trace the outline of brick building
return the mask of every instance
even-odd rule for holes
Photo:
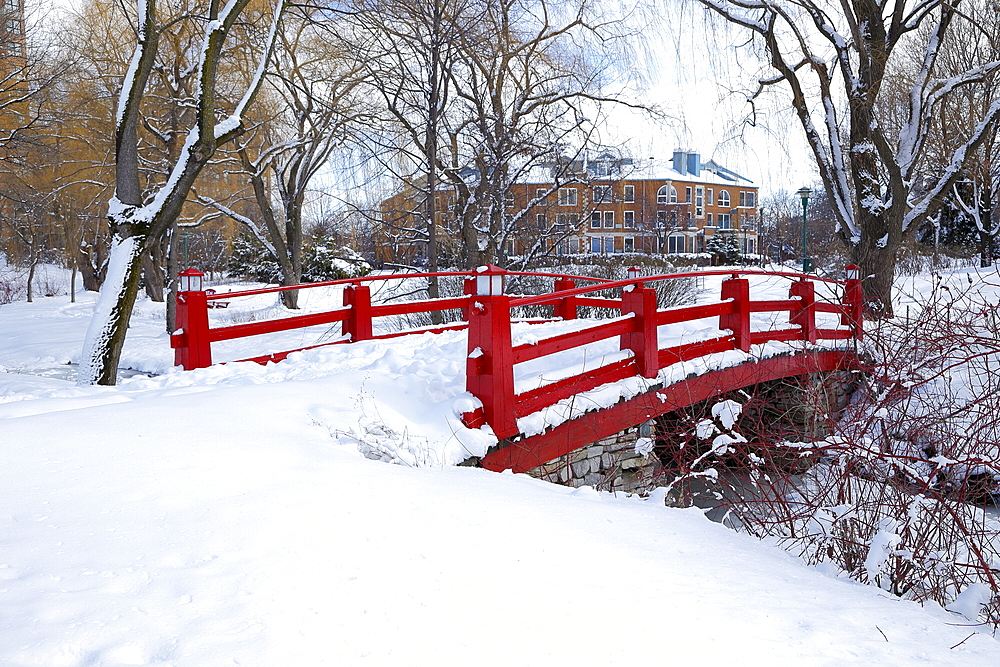
[[[757,188],[747,179],[713,161],[702,163],[699,153],[676,151],[670,161],[639,161],[607,154],[576,162],[569,171],[571,177],[567,179],[565,165],[559,166],[565,185],[554,183],[552,166],[539,165],[514,184],[506,199],[507,218],[519,219],[516,229],[506,239],[504,253],[516,256],[541,243],[553,254],[604,254],[619,253],[672,254],[704,252],[708,240],[716,234],[734,234],[744,254],[756,254],[758,233]],[[383,220],[397,231],[413,227],[419,220],[420,205],[412,191],[398,193],[382,203]],[[454,195],[449,186],[442,186],[437,194],[441,244],[457,242],[454,223],[449,217]],[[423,256],[419,243],[381,243],[379,260],[410,262]]]
[[[514,206],[531,207],[533,220],[539,231],[566,224],[577,231],[562,240],[557,252],[601,254],[631,252],[672,254],[704,252],[707,240],[717,233],[735,234],[745,254],[757,252],[757,189],[749,180],[714,162],[702,163],[698,153],[676,151],[668,165],[652,160],[639,164],[632,160],[602,154],[586,165],[587,180],[581,184],[555,188],[543,178],[516,184]],[[511,247],[507,251],[517,253],[519,248]]]
[[[0,25],[0,59],[3,63],[5,71],[10,71],[13,67],[22,66],[25,56],[25,31],[22,0],[0,0],[2,7],[0,14],[2,21]]]

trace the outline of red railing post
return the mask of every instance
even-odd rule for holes
[[[497,439],[506,439],[518,434],[514,408],[514,382],[510,311],[510,298],[503,294],[503,270],[493,266],[482,267],[475,279],[475,293],[471,298],[469,313],[467,373],[467,390],[482,402],[483,410],[463,414],[463,421],[470,429],[489,423]]]
[[[373,335],[372,328],[372,314],[370,289],[369,285],[351,284],[344,289],[343,296],[343,305],[351,307],[351,311],[347,319],[342,323],[342,334],[350,336],[351,342],[371,339]]]
[[[554,305],[553,316],[565,320],[577,319],[576,296],[569,296],[561,299]],[[556,279],[554,283],[554,291],[557,292],[574,289],[576,286],[576,281],[568,279]]]
[[[622,315],[634,312],[634,327],[631,332],[620,337],[620,349],[627,349],[633,352],[637,369],[644,378],[655,378],[659,373],[659,356],[657,330],[657,296],[654,289],[628,285],[623,292],[621,311]]]
[[[851,264],[846,267],[847,276],[842,303],[844,310],[841,320],[843,325],[848,325],[852,328],[855,338],[859,340],[863,337],[863,301],[861,279],[861,270],[859,266]]]
[[[176,297],[176,322],[178,331],[170,336],[171,347],[175,349],[175,365],[180,365],[186,370],[212,366],[211,349],[211,342],[209,338],[209,327],[207,294],[202,288],[203,273],[195,269],[187,269],[179,273],[179,287]]]
[[[815,344],[817,337],[815,311],[815,291],[813,281],[803,279],[793,283],[790,287],[790,297],[802,299],[800,308],[790,313],[790,323],[802,327],[802,339]]]
[[[728,329],[733,332],[734,342],[734,347],[745,352],[749,352],[751,343],[750,332],[750,312],[749,279],[732,278],[722,282],[721,297],[723,301],[731,299],[733,303],[733,313],[720,315],[719,324],[719,329]]]

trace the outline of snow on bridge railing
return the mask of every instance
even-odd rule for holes
[[[748,353],[751,345],[774,341],[804,340],[813,343],[820,339],[861,339],[863,331],[860,268],[848,265],[846,282],[797,273],[730,270],[703,271],[640,277],[637,269],[628,279],[577,288],[572,280],[564,279],[553,294],[513,298],[492,287],[497,276],[502,280],[503,271],[488,266],[489,290],[477,290],[469,315],[467,389],[481,401],[482,407],[463,415],[463,423],[473,428],[488,424],[500,440],[518,435],[517,419],[583,392],[636,375],[654,379],[663,367],[715,353],[738,349]],[[622,287],[621,300],[600,300],[619,303],[621,317],[595,326],[514,347],[511,341],[510,312],[513,307],[557,302],[562,319],[576,318],[575,306],[590,300],[585,294]],[[614,337],[620,338],[620,349],[632,352],[630,357],[517,394],[514,387],[514,365]],[[651,282],[709,275],[730,275],[723,283],[720,303],[657,310],[656,291],[645,286]],[[719,317],[719,329],[731,331],[730,335],[659,349],[658,326],[708,318]],[[793,279],[788,300],[751,301],[749,275],[779,276]],[[750,314],[763,312],[789,312],[789,328],[751,332]],[[840,303],[817,302],[814,284],[818,281],[844,286]],[[840,314],[844,329],[818,328],[816,313]]]
[[[211,344],[215,342],[341,321],[345,342],[394,337],[415,333],[437,332],[468,327],[467,388],[483,405],[463,416],[463,422],[472,429],[488,423],[500,440],[518,435],[517,419],[580,393],[633,376],[655,378],[661,369],[676,363],[731,350],[749,351],[751,345],[773,341],[859,339],[863,336],[860,268],[850,265],[846,282],[797,273],[729,269],[641,276],[637,268],[629,270],[629,279],[614,281],[556,273],[508,272],[490,265],[471,272],[444,272],[382,275],[289,286],[281,286],[211,295],[202,290],[200,272],[190,269],[181,273],[181,289],[177,296],[177,320],[180,330],[171,336],[171,345],[175,350],[175,363],[188,370],[212,365]],[[343,306],[334,310],[216,328],[209,327],[208,306],[210,301],[329,286],[344,286]],[[514,365],[614,337],[620,338],[620,349],[632,352],[627,358],[516,395],[514,387]],[[579,307],[618,308],[620,317],[573,332],[561,334],[515,347],[511,342],[511,308],[550,304],[555,319],[576,320]],[[464,296],[373,305],[368,282],[432,277],[462,277]],[[732,276],[722,283],[721,302],[658,310],[655,290],[646,286],[652,282],[713,275]],[[374,318],[436,311],[462,308],[464,323],[375,335],[373,325]],[[659,348],[658,326],[718,317],[718,328],[732,333],[711,339]],[[748,275],[792,278],[788,300],[751,300]],[[553,293],[515,297],[505,293],[505,277],[519,275],[555,278]],[[789,327],[763,331],[750,331],[752,313],[787,312]],[[816,300],[815,281],[843,286],[842,296],[837,304]],[[816,313],[840,314],[840,329],[817,327]],[[263,363],[282,360],[294,350],[242,360]],[[592,293],[621,288],[621,298],[594,297]],[[597,284],[577,288],[577,279]]]

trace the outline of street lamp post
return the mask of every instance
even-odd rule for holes
[[[801,252],[802,256],[802,269],[803,273],[808,273],[812,270],[811,261],[807,254],[807,209],[809,199],[812,193],[811,189],[807,187],[803,187],[795,193],[801,198],[802,204],[802,248]]]

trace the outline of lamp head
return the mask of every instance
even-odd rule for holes
[[[198,292],[202,291],[204,274],[196,269],[190,268],[183,271],[178,274],[179,282],[179,292],[193,291]]]

